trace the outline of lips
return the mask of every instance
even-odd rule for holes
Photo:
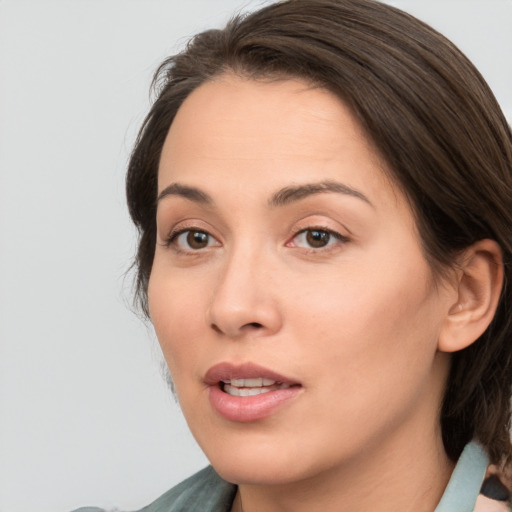
[[[235,365],[228,363],[222,363],[210,368],[203,379],[209,388],[209,399],[214,410],[221,416],[231,421],[242,422],[248,422],[262,420],[275,413],[299,394],[302,388],[301,384],[266,368],[250,363]]]
[[[261,378],[239,379],[233,379],[221,382],[221,389],[226,393],[233,396],[254,396],[280,389],[286,389],[292,386],[291,384],[274,381],[273,379]]]
[[[218,383],[239,379],[252,379],[263,378],[277,382],[300,385],[300,383],[294,381],[267,368],[257,365],[251,363],[247,363],[239,365],[235,365],[230,363],[220,363],[209,369],[204,378],[205,383],[210,386],[220,384]]]

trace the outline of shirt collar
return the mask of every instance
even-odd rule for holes
[[[472,512],[485,476],[489,462],[488,457],[482,446],[475,441],[471,441],[464,449],[459,459],[444,493],[438,505],[434,512]]]

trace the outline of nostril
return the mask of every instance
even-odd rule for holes
[[[263,324],[256,322],[253,322],[242,325],[240,328],[240,333],[247,330],[251,330],[253,329],[258,330],[263,328]],[[215,332],[220,334],[224,334],[224,332],[219,326],[212,322],[211,327]]]
[[[231,338],[238,338],[245,335],[249,335],[252,333],[262,333],[266,330],[266,326],[264,323],[256,322],[250,322],[238,324],[235,322],[232,323],[228,322],[222,323],[218,323],[212,322],[209,327],[217,334],[222,335],[226,335]]]
[[[259,329],[263,327],[263,325],[259,323],[256,322],[252,322],[247,324],[243,327],[249,327]]]
[[[222,333],[222,331],[217,325],[212,323],[211,326],[211,327],[214,331],[218,333]]]

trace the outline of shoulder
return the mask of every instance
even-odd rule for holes
[[[236,493],[236,486],[227,482],[220,477],[210,465],[204,469],[185,480],[165,493],[152,503],[137,512],[188,512],[192,510],[200,510],[203,512],[229,512],[233,500]],[[76,510],[73,512],[109,512],[96,507],[85,507]],[[110,512],[122,512],[114,510]]]

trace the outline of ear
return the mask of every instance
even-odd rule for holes
[[[495,315],[503,285],[504,275],[502,253],[499,245],[493,240],[486,239],[479,241],[464,251],[459,261],[455,286],[457,287],[456,300],[450,307],[440,332],[438,344],[438,349],[443,352],[453,352],[461,350],[475,342],[485,331],[490,324]]]

